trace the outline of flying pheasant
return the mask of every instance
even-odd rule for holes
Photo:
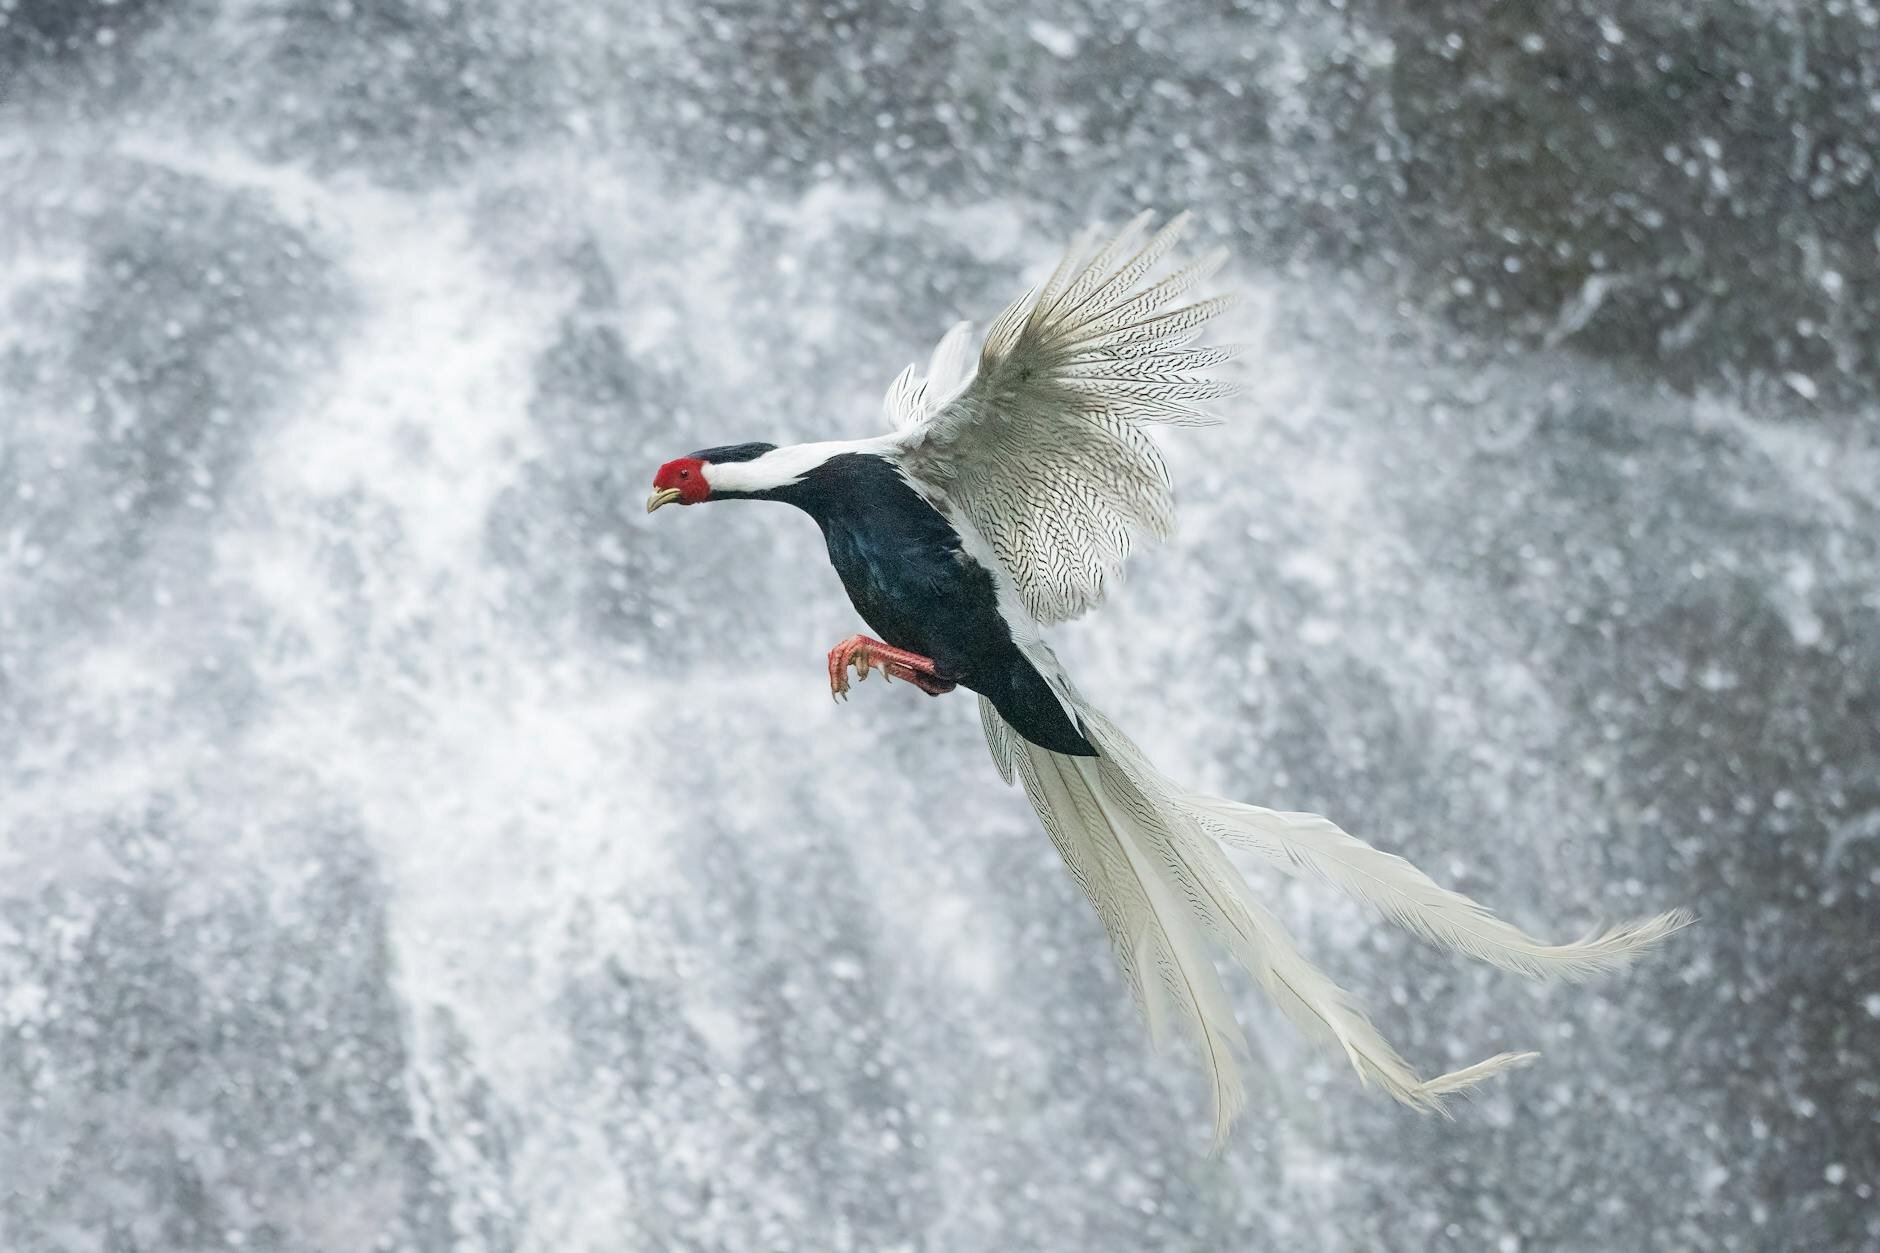
[[[1190,347],[1229,297],[1181,301],[1226,262],[1221,249],[1154,279],[1183,233],[1185,214],[1146,238],[1147,213],[1105,243],[1086,231],[1044,283],[1007,308],[989,329],[974,366],[964,322],[942,338],[923,375],[911,364],[889,387],[884,406],[897,429],[872,438],[783,446],[752,442],[702,450],[660,466],[647,508],[735,499],[777,500],[800,507],[822,527],[830,558],[858,613],[879,638],[852,635],[827,654],[832,696],[875,670],[937,696],[962,686],[975,692],[993,760],[1008,784],[1016,777],[1108,933],[1119,967],[1159,1043],[1172,1020],[1195,1040],[1212,1087],[1217,1147],[1245,1099],[1237,1063],[1245,1044],[1210,954],[1210,940],[1225,946],[1307,1036],[1339,1047],[1363,1079],[1415,1109],[1440,1110],[1446,1097],[1536,1055],[1508,1052],[1438,1078],[1421,1078],[1378,1032],[1354,999],[1302,956],[1278,920],[1257,900],[1220,845],[1247,851],[1291,874],[1321,876],[1426,939],[1527,976],[1577,978],[1615,968],[1690,920],[1677,910],[1570,944],[1547,945],[1315,814],[1281,812],[1195,793],[1168,779],[1078,691],[1041,634],[1097,604],[1141,533],[1163,539],[1173,528],[1172,480],[1145,427],[1211,425],[1201,406],[1233,391],[1205,373],[1232,355],[1227,347]]]

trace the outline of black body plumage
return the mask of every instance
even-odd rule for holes
[[[1032,663],[1019,650],[1001,613],[993,576],[964,550],[958,530],[880,455],[843,452],[813,468],[794,484],[761,492],[713,494],[777,500],[796,505],[817,521],[824,534],[831,561],[859,615],[883,642],[932,658],[942,676],[987,697],[1010,725],[1029,740],[1051,751],[1090,757],[1096,753]],[[744,445],[700,452],[700,458],[719,463],[760,457],[768,445]]]

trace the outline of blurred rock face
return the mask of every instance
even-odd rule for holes
[[[1880,514],[1879,12],[1873,4],[1375,5],[965,7],[664,5],[21,3],[0,8],[0,1245],[8,1249],[1855,1248],[1873,1245],[1880,1155]],[[1085,219],[1184,203],[1239,255],[1246,390],[1224,428],[1168,441],[1186,512],[1182,537],[1064,645],[1088,689],[1174,773],[1251,800],[1320,811],[1546,932],[1683,902],[1704,922],[1631,976],[1579,989],[1536,989],[1434,956],[1316,890],[1271,883],[1273,903],[1425,1066],[1531,1045],[1545,1058],[1444,1124],[1378,1105],[1239,988],[1267,1085],[1225,1163],[1200,1157],[1204,1100],[1182,1058],[1151,1058],[1091,918],[1019,796],[996,785],[969,705],[868,688],[835,713],[821,691],[821,652],[854,626],[809,522],[756,505],[639,515],[653,466],[704,444],[872,431],[881,386],[957,317],[989,318]]]

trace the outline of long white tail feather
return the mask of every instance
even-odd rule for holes
[[[1236,1053],[1244,1047],[1231,1004],[1215,970],[1194,910],[1181,908],[1170,875],[1152,852],[1153,839],[1116,800],[1091,759],[1057,755],[1015,736],[1018,770],[1027,792],[1072,875],[1092,903],[1109,934],[1121,969],[1158,1042],[1167,1037],[1170,1018],[1194,1040],[1202,1056],[1214,1099],[1216,1145],[1221,1143],[1245,1099]]]
[[[1433,1096],[1466,1095],[1484,1080],[1505,1071],[1522,1067],[1537,1059],[1541,1055],[1536,1051],[1503,1052],[1472,1066],[1466,1067],[1429,1081],[1424,1086],[1425,1091]]]
[[[1126,880],[1117,883],[1105,856],[1107,842],[1085,832],[1072,792],[1051,760],[1021,750],[1027,743],[1009,731],[1019,776],[1074,881],[1084,891],[1108,933],[1123,977],[1139,1007],[1154,1022],[1154,1009],[1142,980],[1140,959],[1147,944],[1142,934],[1145,918],[1153,916],[1139,887]],[[988,716],[1004,725],[994,710]],[[982,702],[982,710],[991,711],[990,702]]]
[[[983,698],[981,710],[993,756],[1008,780],[1016,773],[1072,876],[1097,910],[1129,987],[1159,1045],[1175,1026],[1196,1043],[1212,1091],[1217,1152],[1245,1099],[1239,1061],[1247,1047],[1205,942],[1209,935],[1224,945],[1306,1037],[1341,1050],[1362,1081],[1415,1109],[1446,1114],[1445,1100],[1538,1056],[1531,1052],[1507,1052],[1425,1080],[1389,1044],[1352,996],[1304,957],[1278,919],[1258,901],[1219,844],[1250,850],[1297,874],[1315,873],[1345,888],[1420,934],[1511,970],[1576,978],[1616,967],[1689,920],[1679,910],[1572,945],[1548,945],[1527,936],[1467,898],[1441,888],[1405,861],[1371,848],[1315,815],[1287,814],[1186,792],[1158,772],[1128,738],[1077,694],[1046,647],[1028,647],[1100,756],[1070,757],[1047,751],[1014,733]]]
[[[1196,884],[1191,898],[1210,929],[1255,977],[1282,1011],[1311,1039],[1339,1046],[1364,1082],[1376,1081],[1390,1097],[1416,1108],[1440,1109],[1436,1095],[1459,1085],[1455,1074],[1424,1082],[1380,1034],[1354,999],[1302,956],[1282,924],[1252,896],[1243,878],[1215,845],[1174,816],[1184,814],[1183,797],[1106,718],[1085,707],[1085,724],[1100,752],[1117,763],[1109,768],[1123,775],[1121,791],[1157,816],[1143,820],[1144,829],[1159,833],[1166,842],[1162,851],[1184,885]],[[1484,1062],[1468,1071],[1483,1078],[1495,1068]]]
[[[1405,859],[1376,849],[1317,814],[1277,811],[1211,796],[1192,794],[1179,799],[1183,807],[1211,836],[1230,846],[1256,853],[1291,875],[1321,877],[1426,940],[1530,977],[1575,981],[1621,968],[1651,945],[1693,921],[1688,911],[1674,910],[1566,944],[1550,944],[1530,936],[1469,897],[1442,887]]]

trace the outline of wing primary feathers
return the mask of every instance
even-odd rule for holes
[[[1144,354],[1131,360],[1101,349],[1077,354],[1066,360],[1067,373],[1081,376],[1091,371],[1111,369],[1120,361],[1129,361],[1124,374],[1103,374],[1096,377],[1114,377],[1125,380],[1141,376],[1141,372],[1150,370],[1171,375],[1184,375],[1223,363],[1236,357],[1245,348],[1240,345],[1227,344],[1152,354]]]
[[[1096,347],[1119,349],[1130,345],[1167,344],[1172,347],[1185,342],[1189,334],[1198,334],[1204,324],[1233,305],[1236,299],[1231,296],[1221,296],[1198,302],[1180,309],[1104,331],[1086,342]]]
[[[1101,286],[1119,257],[1130,247],[1154,215],[1146,210],[1130,221],[1092,258],[1088,261],[1052,308],[1043,312],[1045,321],[1057,322],[1062,311],[1074,311]]]
[[[1075,376],[1067,379],[1065,385],[1073,390],[1090,393],[1102,398],[1126,397],[1132,400],[1210,400],[1232,395],[1235,389],[1232,384],[1217,380],[1166,379],[1152,376],[1131,379],[1114,376]]]
[[[1201,260],[1182,269],[1141,292],[1100,308],[1094,309],[1076,323],[1074,330],[1082,332],[1085,328],[1110,329],[1130,324],[1144,315],[1167,304],[1213,276],[1223,267],[1228,257],[1226,249],[1215,249],[1204,256]]]
[[[902,452],[906,472],[957,504],[1006,569],[1030,614],[1045,626],[1079,615],[1099,600],[1129,557],[1133,527],[1160,538],[1172,529],[1173,489],[1160,454],[1145,432],[1154,425],[1201,426],[1215,421],[1204,406],[1232,394],[1231,385],[1204,374],[1230,357],[1228,349],[1184,349],[1228,303],[1224,298],[1168,307],[1222,266],[1227,254],[1218,249],[1156,281],[1151,277],[1181,240],[1188,218],[1180,214],[1144,240],[1145,213],[1091,251],[1095,235],[1087,231],[1064,256],[1046,282],[1006,308],[988,330],[973,377],[960,388],[941,382],[952,353],[937,349],[923,389],[897,379],[888,408],[896,416],[913,414]]]
[[[1036,292],[1034,288],[1009,306],[990,327],[981,354],[981,373],[1012,353],[1024,329]]]
[[[1063,326],[1072,326],[1077,315],[1094,305],[1101,307],[1112,299],[1125,295],[1169,253],[1182,237],[1191,215],[1184,211],[1173,218],[1145,244],[1141,250],[1113,274],[1097,278],[1086,295],[1072,304],[1068,294],[1065,308],[1050,310],[1051,316]],[[1146,216],[1138,218],[1118,241],[1135,233],[1148,220]]]
[[[1098,228],[1091,226],[1084,229],[1074,240],[1041,290],[1032,311],[1031,318],[1034,323],[1052,309],[1076,273],[1077,260],[1087,254],[1098,234]]]

